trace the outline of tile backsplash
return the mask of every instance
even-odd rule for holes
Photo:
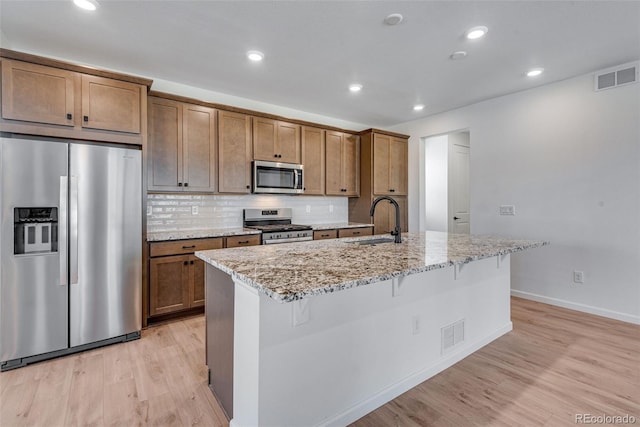
[[[303,224],[339,223],[348,221],[348,197],[296,196],[274,195],[216,195],[162,194],[147,194],[147,226],[148,232],[154,232],[213,228],[217,229],[234,228],[242,227],[243,208],[278,208],[285,207],[292,208],[293,214],[292,223]]]

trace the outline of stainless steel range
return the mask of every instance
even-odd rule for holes
[[[291,223],[292,215],[292,208],[281,208],[277,209],[244,209],[243,213],[244,219],[243,223],[244,227],[262,230],[262,244],[272,244],[305,241],[313,240],[313,234],[312,227],[307,225],[297,225]]]

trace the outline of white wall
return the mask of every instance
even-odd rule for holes
[[[635,84],[598,92],[593,92],[593,78],[591,74],[497,98],[397,126],[393,130],[411,135],[409,151],[409,225],[414,232],[418,229],[422,193],[420,171],[421,138],[467,128],[471,138],[471,227],[473,233],[492,233],[552,241],[550,246],[513,256],[512,286],[513,294],[640,324],[640,84]],[[500,204],[515,204],[517,216],[498,216]],[[572,280],[573,270],[585,271],[585,283],[577,286]]]
[[[424,214],[420,221],[424,221],[424,229],[444,232],[448,231],[448,162],[449,138],[447,135],[435,136],[437,137],[427,138],[424,142],[424,181],[425,185],[424,200]]]

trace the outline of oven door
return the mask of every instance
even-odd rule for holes
[[[304,190],[303,177],[303,165],[262,161],[253,161],[253,182],[252,189],[253,193],[291,194],[302,194]]]

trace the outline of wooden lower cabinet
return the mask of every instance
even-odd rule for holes
[[[359,228],[346,228],[338,230],[338,238],[351,237],[357,237],[371,235],[374,233],[372,227],[361,227]]]
[[[205,296],[205,263],[194,255],[195,251],[218,249],[226,247],[235,247],[257,245],[261,244],[261,236],[257,234],[236,236],[157,242],[149,243],[149,317],[171,314],[204,306]]]
[[[338,236],[338,230],[336,229],[330,229],[328,230],[318,230],[313,233],[314,240],[333,239],[337,238]]]

